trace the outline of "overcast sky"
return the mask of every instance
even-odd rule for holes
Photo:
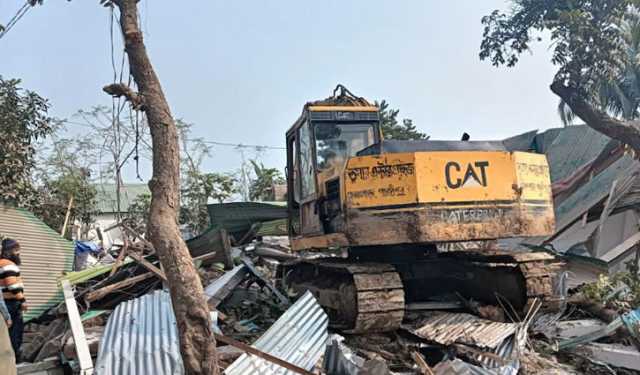
[[[356,94],[372,100],[386,99],[405,118],[411,118],[419,129],[435,139],[458,139],[464,131],[476,139],[500,139],[529,130],[559,126],[556,110],[557,99],[548,89],[554,73],[546,46],[541,44],[514,69],[496,68],[478,58],[482,29],[480,18],[495,9],[508,7],[508,2],[496,0],[434,1],[310,1],[278,0],[191,1],[141,0],[140,7],[142,24],[149,53],[175,116],[194,124],[194,135],[220,142],[284,146],[284,132],[297,118],[305,101],[327,97],[338,83],[343,83]],[[98,6],[98,0],[47,0],[44,5],[31,9],[0,42],[0,73],[6,78],[22,78],[24,87],[36,91],[51,101],[51,115],[70,119],[77,110],[112,102],[100,89],[112,80],[109,10]],[[240,167],[240,154],[232,147],[219,146],[204,164],[206,170],[229,171]],[[0,5],[0,23],[6,23],[23,2],[16,0],[1,0]],[[270,150],[261,155],[265,164],[283,169],[285,162],[284,151]],[[132,166],[126,175],[130,181],[134,175]],[[121,48],[116,44],[116,60],[121,54]],[[71,133],[83,130],[72,126]]]

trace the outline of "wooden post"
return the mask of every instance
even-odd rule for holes
[[[64,237],[70,216],[70,215],[74,200],[74,196],[71,196],[69,200],[68,204],[63,225],[61,229],[61,233],[59,234]]]
[[[89,348],[86,339],[81,319],[69,280],[63,279],[62,284],[68,318],[71,328],[79,364],[81,375],[89,375],[93,374],[93,364]]]

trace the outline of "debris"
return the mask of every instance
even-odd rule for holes
[[[457,358],[455,359],[441,362],[436,366],[434,367],[433,372],[436,375],[456,375],[460,374],[479,375],[516,375],[519,370],[509,367],[504,367],[504,368],[488,370],[478,366],[468,363]]]
[[[81,375],[89,375],[93,374],[93,363],[86,339],[84,330],[78,309],[70,283],[66,280],[62,280],[62,284],[68,317],[72,332]]]
[[[243,264],[235,267],[214,281],[204,289],[205,294],[208,298],[208,303],[210,308],[216,308],[246,277],[250,270]]]
[[[246,353],[256,356],[269,362],[282,367],[295,373],[305,375],[314,375],[305,369],[299,367],[295,365],[264,352],[243,343],[224,336],[223,335],[215,334],[216,340],[227,344],[237,348],[241,350]],[[258,371],[255,368],[254,371]]]
[[[640,371],[640,352],[635,348],[631,346],[627,346],[611,344],[591,343],[592,344],[585,345],[579,348],[580,352],[585,354],[589,358],[608,364],[615,367],[619,367],[633,370]]]
[[[212,262],[219,262],[224,264],[226,269],[230,269],[233,268],[233,260],[231,254],[231,241],[226,230],[212,227],[198,236],[186,241],[187,246],[192,257],[197,257],[205,254],[214,253],[216,254],[215,258],[209,260]]]
[[[259,350],[281,359],[287,362],[310,371],[316,364],[322,355],[328,336],[327,330],[328,324],[328,317],[310,292],[307,292],[290,307],[252,346]],[[225,374],[247,374],[253,369],[267,373],[280,374],[291,373],[282,367],[251,355],[244,354],[230,365],[226,370]]]
[[[422,355],[416,351],[412,351],[411,355],[420,369],[422,374],[425,375],[434,375],[433,371],[426,362]]]
[[[469,314],[463,313],[446,313],[439,312],[430,314],[418,324],[416,328],[409,328],[410,332],[424,339],[444,345],[450,345],[456,343],[476,346],[482,348],[495,349],[501,343],[510,336],[514,335],[519,325],[515,323],[502,323],[485,320]]]
[[[463,309],[464,307],[462,302],[458,301],[431,301],[429,302],[425,302],[409,303],[405,305],[405,310],[408,311],[440,310]]]
[[[590,334],[603,328],[607,325],[598,319],[583,319],[581,320],[560,321],[549,327],[548,331],[544,332],[549,338],[564,339],[568,339]]]
[[[142,256],[134,252],[129,252],[129,256],[135,260],[144,267],[148,270],[152,272],[162,279],[166,283],[167,279],[163,271],[156,267],[148,261]]]
[[[282,294],[272,283],[261,275],[255,268],[252,262],[247,258],[243,258],[242,263],[248,268],[252,275],[258,279],[258,284],[262,287],[266,286],[277,298],[282,306],[291,304],[287,297]]]
[[[343,344],[344,338],[335,334],[330,337],[330,342],[327,346],[324,354],[323,365],[324,370],[327,374],[350,375],[358,375],[365,362],[365,359],[356,355],[350,348]]]
[[[97,375],[122,374],[120,375],[147,373],[160,375],[165,374],[184,374],[183,362],[180,354],[177,328],[169,294],[165,291],[159,290],[138,298],[128,301],[119,304],[111,315],[107,324],[101,341],[95,369]]]
[[[140,283],[140,282],[155,276],[153,273],[149,272],[140,275],[125,279],[125,280],[109,285],[97,290],[87,293],[84,298],[86,301],[91,302],[100,299],[113,292],[127,287],[133,285]]]
[[[627,326],[631,328],[631,332],[637,329],[637,320],[634,321],[640,311],[640,309],[622,315],[606,326],[581,336],[561,341],[558,345],[558,350],[565,350],[583,344],[591,342],[612,334],[621,327],[625,326],[626,321],[631,322]]]
[[[21,363],[17,365],[18,374],[23,375],[64,375],[65,373],[59,358],[57,357],[50,357],[36,363]]]

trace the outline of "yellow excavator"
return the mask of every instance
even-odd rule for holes
[[[541,302],[544,310],[558,310],[562,298],[556,286],[561,264],[551,255],[544,252],[517,251],[498,247],[497,239],[549,235],[553,233],[555,222],[548,165],[544,155],[526,152],[507,150],[502,142],[482,141],[401,141],[384,139],[381,129],[379,108],[339,85],[330,98],[305,104],[301,115],[286,133],[289,234],[292,250],[300,253],[304,259],[288,266],[286,281],[294,290],[311,290],[329,315],[333,327],[355,333],[390,331],[399,328],[408,307],[455,296],[487,304],[496,304],[499,298],[518,312],[527,311],[535,301]]]

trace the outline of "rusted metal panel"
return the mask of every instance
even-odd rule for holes
[[[328,317],[311,293],[307,292],[284,313],[252,346],[260,350],[300,367],[310,370],[315,366],[324,351],[328,336],[327,328],[328,324]],[[258,374],[294,374],[290,370],[251,355],[243,354],[225,370],[225,374],[231,375]]]
[[[41,315],[46,310],[62,301],[63,297],[57,281],[65,272],[71,271],[74,257],[74,247],[72,243],[66,240],[28,211],[0,205],[0,235],[15,239],[21,244],[21,275],[23,279],[26,298],[31,308],[25,313],[25,320],[30,320]]]
[[[510,336],[515,334],[519,324],[513,323],[505,323],[495,322],[479,318],[473,315],[462,313],[432,313],[428,318],[423,321],[415,328],[409,330],[414,334],[427,340],[436,342],[443,345],[450,345],[456,343],[476,346],[482,348],[495,349]]]

